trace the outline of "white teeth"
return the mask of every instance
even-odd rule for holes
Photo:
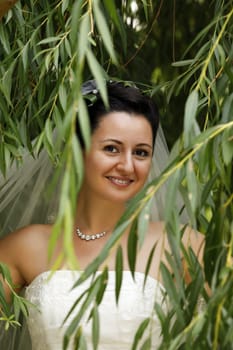
[[[130,183],[132,181],[128,180],[118,179],[113,177],[109,177],[109,179],[113,181],[113,182],[117,184],[121,184],[125,185]]]

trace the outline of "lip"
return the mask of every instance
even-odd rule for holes
[[[106,176],[106,177],[109,181],[115,185],[116,185],[120,187],[128,187],[133,181],[132,179],[128,178],[121,177],[115,176]]]

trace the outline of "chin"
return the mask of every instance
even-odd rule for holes
[[[106,199],[112,202],[114,202],[118,204],[123,203],[121,204],[126,204],[135,197],[138,192],[133,193],[128,195],[122,193],[120,194],[115,194],[107,196],[106,196],[107,198]]]

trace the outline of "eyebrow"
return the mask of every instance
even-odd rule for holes
[[[102,141],[100,141],[100,143],[111,142],[117,143],[117,144],[121,145],[124,143],[120,141],[119,140],[110,138],[111,139],[106,139]],[[140,143],[135,146],[140,147],[144,146],[148,147],[152,149],[152,146],[150,144],[144,143]]]

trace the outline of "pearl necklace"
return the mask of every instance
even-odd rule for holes
[[[77,228],[76,231],[77,234],[80,239],[87,240],[85,241],[93,240],[103,237],[107,232],[108,231],[103,231],[99,233],[87,235],[81,232],[79,228]]]

